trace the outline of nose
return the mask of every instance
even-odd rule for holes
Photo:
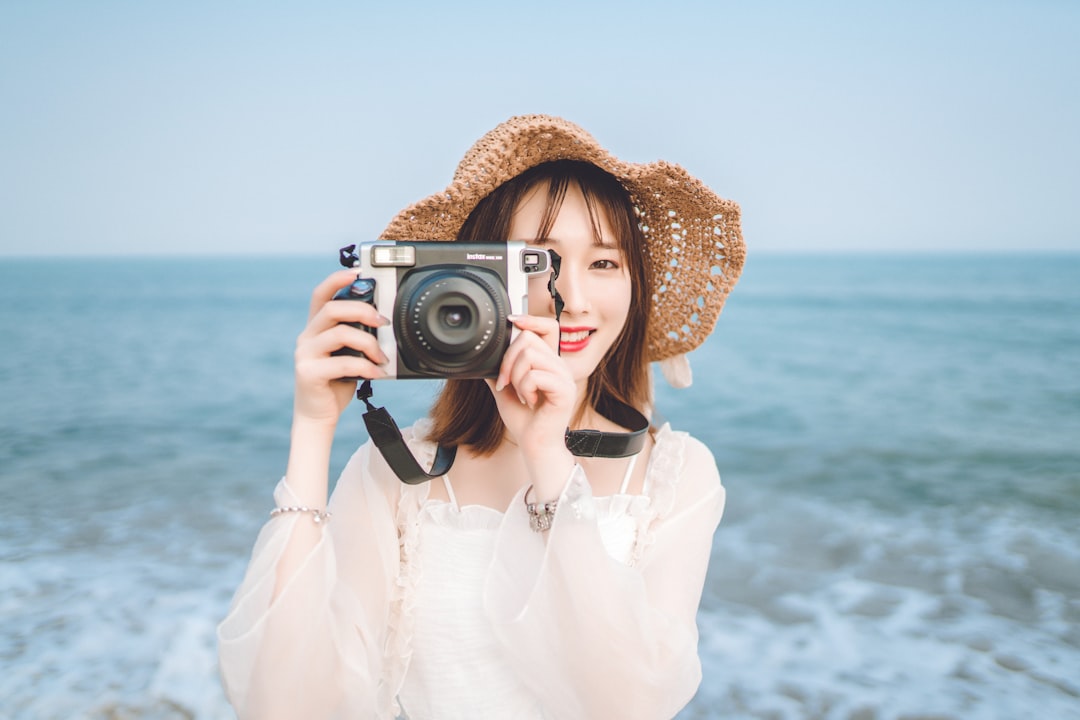
[[[564,264],[558,278],[555,282],[555,286],[564,303],[563,313],[578,316],[587,314],[592,307],[586,291],[585,280],[581,272]],[[550,304],[551,311],[554,315],[554,298]]]

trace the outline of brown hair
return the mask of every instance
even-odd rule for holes
[[[587,162],[562,160],[542,164],[525,171],[497,188],[480,202],[466,220],[456,240],[476,242],[508,240],[513,212],[530,190],[544,183],[548,185],[547,205],[535,239],[546,237],[557,217],[571,182],[582,192],[590,215],[596,240],[600,242],[600,212],[607,218],[631,278],[631,304],[626,322],[619,336],[588,380],[584,405],[572,422],[579,423],[586,406],[593,408],[603,415],[609,415],[609,406],[616,400],[641,410],[649,401],[649,370],[646,358],[646,332],[649,315],[648,280],[650,276],[643,236],[630,194],[614,176]],[[468,445],[483,456],[494,452],[503,438],[504,426],[491,392],[483,380],[450,380],[446,382],[431,409],[433,424],[429,439],[444,445]]]

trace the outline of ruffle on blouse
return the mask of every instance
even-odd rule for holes
[[[397,697],[411,660],[412,649],[411,645],[414,629],[414,615],[415,589],[420,582],[421,564],[412,560],[416,557],[419,542],[420,508],[428,493],[429,484],[409,485],[401,483],[396,518],[400,550],[400,564],[392,600],[387,642],[388,653],[387,680],[383,687],[390,697],[381,698],[380,707],[390,706],[396,717],[402,713]],[[435,444],[418,440],[427,436],[431,427],[431,419],[424,418],[402,431],[403,438],[422,467],[432,467],[436,450]]]
[[[654,543],[656,523],[667,515],[674,506],[676,498],[676,479],[681,477],[681,471],[684,461],[687,433],[673,431],[666,422],[656,433],[652,452],[646,477],[645,487],[651,502],[644,506],[641,513],[635,515],[638,522],[636,538],[629,563],[631,567],[636,566],[641,560],[650,546]]]
[[[504,514],[496,509],[481,505],[469,505],[459,508],[446,501],[434,499],[428,499],[422,503],[420,512],[427,515],[435,525],[465,531],[497,531],[502,523]]]

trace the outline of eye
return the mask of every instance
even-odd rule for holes
[[[610,259],[595,260],[591,265],[592,268],[606,270],[619,268],[619,264],[615,261]]]

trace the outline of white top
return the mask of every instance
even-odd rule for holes
[[[440,718],[670,718],[686,705],[701,681],[695,620],[713,535],[723,510],[724,494],[712,455],[701,443],[664,425],[657,433],[642,495],[626,495],[630,466],[618,495],[595,498],[579,465],[566,484],[550,532],[532,532],[520,491],[505,513],[483,506],[458,507],[449,478],[444,478],[450,502],[427,498],[428,485],[403,485],[368,443],[359,449],[344,471],[329,504],[334,518],[324,526],[322,539],[273,604],[274,571],[291,528],[297,522],[312,522],[308,514],[288,514],[269,520],[258,537],[249,569],[219,630],[220,665],[226,692],[241,718]],[[410,440],[425,435],[427,421],[405,434],[422,465],[434,459],[434,444]],[[298,504],[284,479],[274,492],[278,506]]]

